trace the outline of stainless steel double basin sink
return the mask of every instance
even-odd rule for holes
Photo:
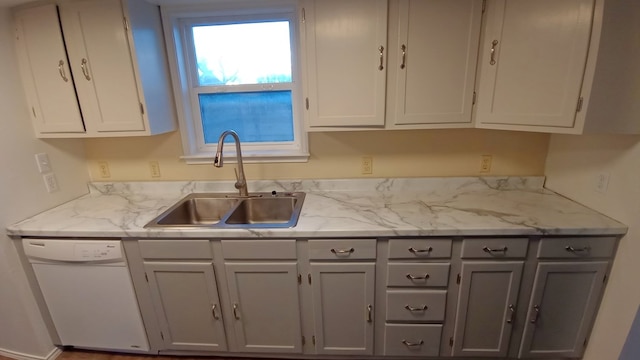
[[[252,193],[247,196],[240,196],[236,193],[232,194],[226,193],[194,193],[186,196],[146,225],[145,228],[270,228],[287,228],[296,226],[303,204],[305,193],[300,192],[273,193]]]

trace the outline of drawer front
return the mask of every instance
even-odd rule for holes
[[[364,239],[352,240],[346,239],[344,240],[311,240],[308,242],[309,248],[309,258],[312,260],[348,260],[371,259],[376,259],[376,239]]]
[[[146,259],[212,259],[212,252],[210,242],[209,240],[189,240],[184,239],[180,240],[139,240],[138,242],[141,256]]]
[[[480,258],[484,259],[489,258],[495,259],[506,258],[525,258],[527,254],[528,242],[528,238],[496,238],[492,239],[465,239],[463,242],[461,256],[463,258]]]
[[[553,238],[541,239],[537,257],[540,258],[607,258],[613,256],[616,243],[616,237],[594,237],[592,238]]]
[[[446,290],[387,290],[387,321],[425,322],[438,322],[444,320],[446,299],[447,294]]]
[[[440,324],[385,324],[384,356],[411,356],[434,357],[439,355],[442,327]]]
[[[450,264],[446,263],[388,263],[387,286],[394,287],[444,287],[448,285]]]
[[[446,258],[451,258],[451,239],[391,239],[389,242],[389,259],[423,259]]]
[[[221,242],[223,257],[230,260],[239,259],[262,259],[285,260],[297,258],[296,245],[296,240],[222,240]]]

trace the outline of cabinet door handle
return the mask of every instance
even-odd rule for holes
[[[219,318],[219,317],[216,313],[217,304],[213,304],[211,309],[212,315],[215,320],[218,320]]]
[[[356,250],[353,248],[345,249],[341,249],[337,250],[333,248],[330,250],[333,254],[338,255],[348,255],[354,252]]]
[[[413,247],[412,247],[408,249],[408,251],[414,254],[429,253],[433,251],[433,248],[431,247],[429,247],[425,249],[417,249]]]
[[[239,304],[235,303],[233,305],[233,313],[234,317],[236,320],[240,320],[240,316],[239,318],[237,310],[238,309],[238,305]]]
[[[506,253],[508,249],[509,248],[505,246],[501,248],[498,248],[494,249],[486,246],[484,248],[483,246],[483,251],[491,254],[492,253]]]
[[[66,82],[68,82],[69,79],[68,78],[66,75],[64,68],[64,61],[62,60],[60,60],[58,64],[58,68],[61,78]]]
[[[418,342],[410,342],[404,339],[403,338],[402,343],[405,345],[409,347],[415,347],[420,346],[424,344],[424,342],[425,341],[421,340]]]
[[[405,305],[405,307],[403,307],[409,311],[414,312],[423,312],[429,309],[427,305],[422,305],[422,307],[413,307],[409,305]]]
[[[382,45],[378,47],[380,63],[378,69],[379,70],[381,71],[384,70],[384,48]]]
[[[417,276],[407,273],[406,276],[406,278],[413,281],[418,280],[426,280],[430,278],[430,276],[427,272],[425,275],[421,276]]]
[[[566,246],[565,249],[567,252],[576,253],[586,253],[590,252],[591,248],[588,246],[587,246],[580,248],[575,248],[571,246]]]
[[[496,64],[495,55],[496,48],[499,42],[497,41],[499,40],[493,40],[491,44],[492,44],[490,52],[490,65],[494,65]]]
[[[81,61],[81,68],[84,76],[87,81],[90,81],[91,79],[87,66],[87,62],[88,63],[86,58],[83,58]]]
[[[515,308],[513,304],[510,304],[508,307],[509,311],[509,315],[506,321],[508,324],[512,324],[514,319],[515,313]]]
[[[406,45],[402,44],[404,45],[401,45],[402,56],[400,68],[403,69],[406,67]]]
[[[535,305],[533,308],[534,311],[533,316],[530,321],[532,324],[536,324],[539,318],[540,314],[540,309],[539,305]]]
[[[367,322],[370,323],[373,321],[372,314],[372,306],[370,303],[367,307]]]

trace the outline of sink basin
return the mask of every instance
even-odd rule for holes
[[[242,197],[237,194],[211,193],[195,193],[187,196],[179,201],[146,225],[145,228],[269,228],[283,228],[296,226],[304,200],[305,194],[300,192],[279,194],[273,193],[254,193],[246,197]]]

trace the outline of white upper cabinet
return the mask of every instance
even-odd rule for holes
[[[307,90],[308,123],[310,127],[357,126],[383,126],[385,121],[385,100],[387,45],[387,0],[310,0],[305,3],[303,19],[306,33]]]
[[[398,3],[392,2],[390,7],[389,72],[389,86],[387,94],[389,125],[399,128],[404,128],[408,125],[426,124],[450,127],[454,124],[470,126],[477,57],[482,11],[482,0],[402,0]]]
[[[150,135],[175,130],[175,113],[167,66],[158,8],[141,0],[123,1],[107,0],[64,1],[57,10],[55,4],[23,9],[16,11],[17,44],[23,78],[37,137],[93,137]]]

